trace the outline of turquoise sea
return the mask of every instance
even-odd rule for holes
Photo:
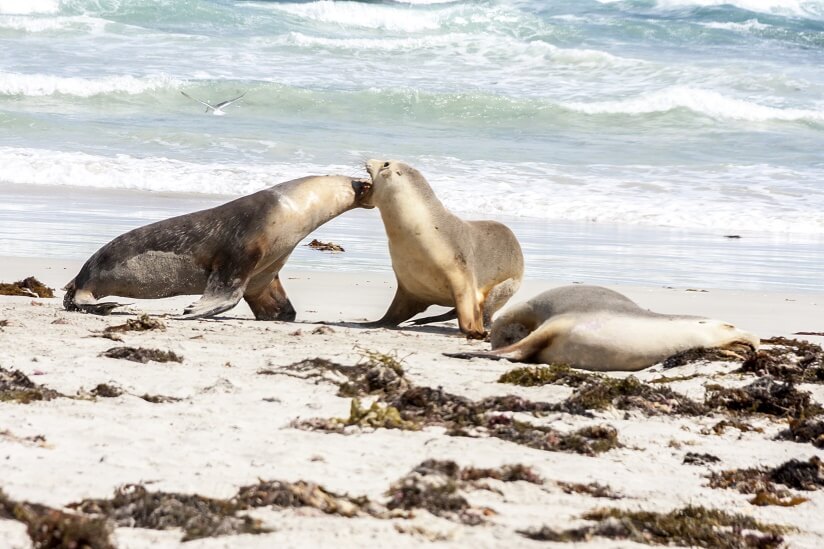
[[[365,158],[399,158],[421,169],[447,206],[465,218],[491,217],[509,222],[524,243],[528,276],[587,282],[820,291],[824,277],[824,0],[568,0],[387,1],[0,0],[0,254],[83,259],[120,232],[161,218],[205,207],[302,175],[320,173],[362,175]],[[347,213],[318,233],[347,247],[347,253],[331,257],[300,248],[289,266],[387,271],[390,267],[377,211]],[[212,103],[246,93],[221,116],[213,116],[181,92]]]

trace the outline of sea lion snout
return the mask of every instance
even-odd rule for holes
[[[366,208],[374,208],[374,204],[371,204],[368,200],[371,194],[372,186],[371,182],[364,179],[353,179],[351,183],[355,194],[355,199],[358,206]]]

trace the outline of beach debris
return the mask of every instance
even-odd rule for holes
[[[615,500],[624,498],[624,496],[614,491],[610,486],[601,484],[596,482],[591,482],[586,484],[580,483],[559,482],[556,483],[566,494],[586,494],[592,497],[599,498],[605,498]]]
[[[662,376],[651,380],[647,383],[654,384],[671,383],[690,380],[698,377],[702,377],[702,374],[697,373],[688,375],[680,376]]]
[[[716,362],[729,362],[742,361],[747,357],[743,357],[736,353],[717,348],[696,348],[683,351],[669,357],[662,362],[663,369],[669,369],[682,366],[687,364],[699,362],[703,363]]]
[[[238,511],[247,507],[241,506],[231,500],[214,499],[203,496],[161,492],[151,492],[141,485],[127,484],[116,489],[112,499],[88,499],[67,506],[83,513],[113,520],[119,526],[166,530],[180,527],[184,533],[182,541],[235,534],[258,534],[271,531],[262,527],[260,521],[247,516],[237,516]]]
[[[90,394],[95,397],[110,398],[115,398],[121,396],[124,392],[123,390],[116,386],[111,385],[103,383],[96,385],[96,387],[90,391]]]
[[[799,383],[824,383],[824,349],[820,346],[806,341],[776,337],[761,341],[772,346],[768,348],[763,348],[749,357],[735,373],[752,373],[759,377],[768,376],[788,382]]]
[[[313,239],[307,246],[313,249],[321,251],[334,252],[343,252],[345,251],[343,247],[335,243],[331,242],[322,242],[317,239]]]
[[[713,433],[719,436],[724,434],[728,428],[734,428],[742,432],[754,432],[763,433],[763,429],[759,427],[755,427],[746,422],[736,418],[729,419],[725,419],[718,422],[709,429],[702,429],[701,433],[705,435]]]
[[[489,436],[544,450],[573,452],[594,455],[619,446],[616,430],[610,426],[587,427],[571,433],[562,433],[552,428],[536,425],[493,413],[498,412],[519,412],[538,413],[558,410],[556,404],[532,401],[513,395],[490,397],[477,401],[449,393],[440,388],[415,387],[406,378],[399,360],[395,356],[362,350],[363,360],[355,366],[344,366],[322,359],[312,359],[293,364],[285,369],[305,379],[321,379],[339,385],[338,396],[352,396],[349,418],[315,418],[298,420],[292,423],[294,428],[342,433],[348,433],[350,426],[415,430],[428,426],[444,426],[449,436]],[[362,406],[359,397],[379,395],[368,408]]]
[[[65,395],[53,390],[32,382],[29,377],[19,370],[10,370],[0,367],[0,401],[13,401],[23,404],[27,404],[36,401],[51,400]]]
[[[128,319],[125,324],[109,326],[104,329],[103,333],[108,334],[131,331],[143,331],[156,330],[165,331],[167,326],[160,320],[151,318],[148,314],[143,313],[136,319]]]
[[[822,407],[812,401],[810,393],[798,390],[792,383],[783,383],[776,381],[771,376],[765,376],[744,387],[738,388],[727,388],[717,385],[710,385],[706,387],[707,391],[705,401],[708,407],[712,409],[722,408],[735,412],[760,413],[777,417],[797,418],[814,416],[824,412]]]
[[[45,448],[50,446],[48,445],[45,435],[36,435],[27,437],[23,437],[16,435],[8,430],[4,429],[0,431],[0,438],[14,442],[20,443],[26,445],[31,445]]]
[[[5,319],[0,319],[0,331],[3,331],[3,327],[4,328],[9,326],[9,321]]]
[[[720,458],[714,455],[707,453],[687,452],[685,455],[682,463],[692,465],[707,465],[721,462]]]
[[[740,239],[741,237],[740,235],[732,234],[728,235],[724,235],[724,238],[733,239]]]
[[[818,448],[824,449],[824,420],[819,419],[802,418],[798,419],[789,419],[789,429],[779,433],[776,439],[790,440],[801,443],[809,442]]]
[[[330,335],[335,333],[334,329],[328,326],[320,326],[312,330],[311,335]]]
[[[816,336],[824,336],[824,332],[803,331],[799,331],[801,332],[796,332],[792,335],[797,335]]]
[[[508,371],[499,378],[498,383],[512,383],[524,386],[530,386],[550,384],[561,384],[575,387],[573,394],[560,404],[550,406],[547,411],[563,412],[578,415],[586,415],[593,410],[605,410],[611,407],[621,410],[640,410],[648,415],[667,414],[701,415],[707,412],[706,407],[666,387],[656,387],[643,383],[635,377],[616,378],[578,371],[563,365],[553,365],[548,367],[523,367]]]
[[[46,286],[35,277],[31,276],[14,283],[0,283],[0,295],[13,296],[20,296],[42,298],[54,298],[54,293],[53,289]]]
[[[13,501],[0,489],[0,518],[16,520],[25,524],[34,548],[77,548],[116,549],[110,537],[114,529],[112,523],[105,518],[87,516],[63,511],[38,504]]]
[[[178,355],[171,351],[164,351],[156,349],[151,349],[139,347],[133,347],[126,346],[110,348],[101,355],[116,359],[123,359],[143,363],[148,363],[149,361],[162,362],[175,362],[182,363],[183,357]]]
[[[564,365],[554,365],[547,366],[532,366],[515,368],[501,375],[497,382],[529,387],[551,384],[564,385],[572,387],[577,387],[599,376]]]
[[[506,465],[496,468],[461,468],[455,461],[430,459],[421,463],[405,476],[392,484],[386,494],[390,498],[386,506],[389,510],[401,509],[409,511],[417,509],[424,509],[436,516],[469,525],[475,525],[485,522],[485,517],[496,514],[492,509],[472,507],[461,492],[470,488],[489,489],[486,485],[478,482],[483,479],[492,479],[504,482],[523,481],[539,485],[544,482],[531,468],[520,464]]]
[[[796,490],[811,491],[824,487],[824,470],[820,458],[814,457],[806,462],[793,459],[773,468],[761,467],[727,470],[710,473],[709,478],[709,486],[713,488],[732,489],[744,494],[751,494],[755,496],[749,503],[762,506],[767,505],[795,506],[808,500],[797,496],[788,490],[775,485],[779,483]]]
[[[182,398],[162,395],[156,395],[144,394],[138,397],[150,403],[157,404],[176,402],[183,400]]]
[[[613,509],[598,509],[585,514],[581,517],[597,524],[559,531],[545,526],[537,530],[517,531],[532,540],[560,542],[574,542],[587,541],[597,536],[612,539],[624,539],[648,545],[671,545],[733,549],[748,547],[765,549],[780,547],[783,543],[783,534],[791,530],[787,527],[760,522],[749,516],[696,506],[689,506],[667,513]]]

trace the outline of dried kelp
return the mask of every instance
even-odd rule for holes
[[[313,249],[321,251],[336,252],[343,252],[345,251],[343,247],[335,243],[331,242],[323,242],[316,239],[313,239],[307,246]]]
[[[38,504],[12,501],[0,489],[0,518],[16,520],[26,524],[28,534],[35,548],[76,548],[113,549],[116,547],[110,539],[114,529],[110,521],[101,517],[92,517],[66,512]]]
[[[793,459],[774,468],[760,467],[727,470],[711,473],[709,477],[709,486],[713,488],[732,489],[744,494],[752,494],[756,496],[749,502],[755,505],[778,505],[787,506],[801,504],[808,499],[796,496],[787,490],[775,485],[780,484],[798,490],[811,491],[824,487],[824,466],[819,458],[815,457],[806,462]]]
[[[54,298],[54,291],[32,276],[20,281],[13,283],[0,283],[0,295],[33,297],[40,298]]]
[[[117,488],[112,499],[88,499],[68,506],[84,513],[107,517],[120,526],[163,530],[175,528],[181,528],[184,532],[184,541],[207,537],[246,533],[254,534],[268,532],[258,521],[248,517],[239,517],[235,514],[241,509],[233,501],[202,497],[204,496],[148,491],[144,486],[131,484]]]
[[[563,411],[574,414],[583,414],[590,410],[604,410],[610,407],[614,407],[620,410],[638,410],[650,415],[665,414],[704,415],[707,411],[705,406],[666,387],[656,387],[644,383],[633,376],[621,378],[600,377],[587,381],[575,390],[573,394],[557,407],[558,411]]]
[[[154,330],[165,331],[167,326],[160,320],[151,318],[149,315],[144,313],[140,315],[137,319],[128,319],[125,324],[110,326],[104,329],[104,334],[120,333],[130,331],[145,331]]]
[[[717,385],[707,386],[706,405],[713,409],[721,408],[736,412],[755,413],[760,413],[778,417],[796,418],[816,416],[824,411],[819,405],[813,402],[808,392],[800,391],[791,383],[781,383],[770,377],[763,377],[746,386],[739,388],[727,388]]]
[[[489,416],[495,412],[525,412],[536,413],[552,411],[558,408],[555,404],[531,401],[515,396],[491,397],[477,401],[449,393],[440,388],[415,387],[405,378],[402,367],[394,357],[377,353],[365,354],[365,362],[353,367],[343,366],[319,359],[297,363],[288,368],[293,372],[299,372],[301,377],[331,380],[330,375],[338,376],[339,395],[359,394],[377,394],[380,398],[365,409],[357,398],[352,400],[349,418],[313,418],[294,422],[293,426],[304,429],[346,433],[346,428],[352,426],[414,430],[427,426],[442,426],[447,428],[447,434],[454,436],[490,436],[545,450],[576,452],[591,455],[619,446],[615,429],[609,426],[590,427],[571,433],[562,433],[548,427],[538,426],[501,415]]]
[[[824,350],[821,346],[805,341],[778,337],[762,341],[772,346],[768,348],[762,348],[747,359],[736,373],[752,373],[758,376],[770,376],[783,381],[795,383],[824,383]]]
[[[624,496],[614,491],[610,486],[601,484],[596,482],[592,482],[587,484],[579,483],[558,482],[559,487],[567,494],[586,494],[592,497],[599,498],[616,499],[623,499]]]
[[[586,382],[590,381],[594,378],[600,378],[600,376],[579,370],[573,369],[566,365],[551,365],[549,366],[531,366],[515,368],[505,373],[498,378],[498,383],[506,383],[524,386],[540,386],[550,384],[564,385],[572,387],[577,387]]]
[[[782,534],[787,532],[788,528],[776,525],[762,523],[746,515],[727,513],[723,511],[694,506],[690,506],[665,513],[611,509],[600,509],[584,514],[583,519],[597,521],[594,525],[559,531],[546,527],[536,530],[518,532],[531,539],[558,542],[572,542],[587,541],[596,536],[614,539],[625,539],[644,544],[671,545],[733,549],[753,547],[761,549],[779,547],[783,542]]]
[[[816,447],[824,449],[824,420],[818,419],[802,418],[804,419],[791,419],[789,422],[789,429],[781,432],[776,438],[786,440],[792,440],[799,443],[808,442],[812,444]]]
[[[724,350],[716,348],[694,348],[673,355],[664,360],[662,364],[663,369],[669,369],[685,365],[691,363],[700,362],[704,363],[720,361],[727,362],[743,361],[742,357],[734,353]]]
[[[0,367],[0,401],[11,401],[26,404],[35,401],[46,401],[65,396],[56,391],[35,383],[27,376],[23,372],[16,370],[11,371]]]
[[[721,462],[720,458],[711,454],[707,453],[687,452],[684,458],[682,463],[692,465],[707,465]]]
[[[164,363],[167,362],[176,362],[181,363],[184,358],[171,351],[164,351],[157,349],[151,349],[139,347],[132,347],[127,346],[123,347],[115,347],[107,350],[102,355],[110,358],[130,360],[135,362],[146,363],[152,361]]]

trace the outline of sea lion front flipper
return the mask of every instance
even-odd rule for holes
[[[444,313],[440,315],[436,315],[417,319],[410,321],[409,325],[417,326],[437,322],[444,322],[453,320],[457,319],[457,310],[453,308],[453,309]]]
[[[426,310],[428,304],[421,302],[399,285],[392,302],[383,317],[377,321],[358,324],[363,328],[395,327],[417,314]]]
[[[185,308],[183,315],[176,317],[178,319],[197,319],[210,317],[234,308],[243,296],[248,281],[248,277],[241,278],[227,275],[218,270],[212,272],[208,279],[205,291],[201,299]]]

